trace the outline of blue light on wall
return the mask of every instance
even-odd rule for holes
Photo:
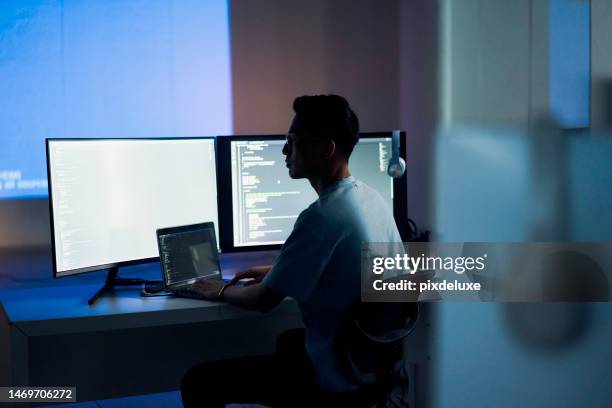
[[[588,127],[590,123],[590,2],[583,0],[549,0],[550,74],[549,78],[550,92],[550,104],[551,112],[563,127],[570,128]]]
[[[13,0],[0,3],[0,141],[0,198],[43,197],[47,195],[44,138],[49,137],[148,137],[228,134],[232,132],[231,74],[229,17],[227,0],[190,1],[154,0],[105,1],[83,0]]]

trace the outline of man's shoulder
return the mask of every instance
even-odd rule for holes
[[[294,228],[301,230],[311,230],[314,234],[323,235],[327,239],[337,235],[348,229],[347,224],[351,217],[346,207],[337,201],[317,200],[304,210],[299,216]]]
[[[321,201],[317,200],[310,205],[300,213],[298,217],[297,224],[308,227],[315,227],[319,225],[327,222],[327,216],[325,208],[321,205]]]
[[[326,230],[330,232],[340,229],[349,230],[356,224],[362,225],[365,218],[376,219],[385,219],[392,216],[388,205],[377,190],[358,180],[354,180],[351,184],[347,185],[321,197],[314,202],[301,213],[295,225],[319,231]]]
[[[362,194],[370,199],[379,199],[383,201],[384,201],[383,197],[382,196],[378,190],[363,182],[357,179],[355,183],[357,190],[358,193]]]

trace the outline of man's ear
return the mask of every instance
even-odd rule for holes
[[[325,145],[324,149],[324,157],[327,159],[333,156],[336,150],[336,145],[334,141],[333,140],[329,140]]]

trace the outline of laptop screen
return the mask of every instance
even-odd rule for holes
[[[157,231],[160,259],[165,282],[167,286],[183,283],[187,283],[196,279],[205,278],[221,278],[215,232],[213,223],[205,223],[187,226],[161,229]]]

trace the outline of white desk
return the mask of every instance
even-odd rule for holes
[[[7,290],[0,292],[0,379],[0,384],[40,386],[77,386],[77,399],[81,401],[166,391],[178,389],[182,374],[190,367],[198,362],[252,354],[272,352],[276,336],[284,330],[302,325],[295,301],[287,299],[269,314],[245,311],[228,304],[196,300],[165,297],[140,298],[140,287],[121,287],[105,294],[92,306],[87,306],[87,300],[104,283],[98,280],[94,282],[83,275],[84,284],[79,284],[77,276],[63,283],[63,277],[38,287]],[[222,264],[223,273],[231,275],[249,266],[268,263],[274,254],[225,255]],[[152,264],[148,267],[138,267],[136,273],[124,273],[126,277],[138,276],[150,279],[159,279],[159,265]]]

